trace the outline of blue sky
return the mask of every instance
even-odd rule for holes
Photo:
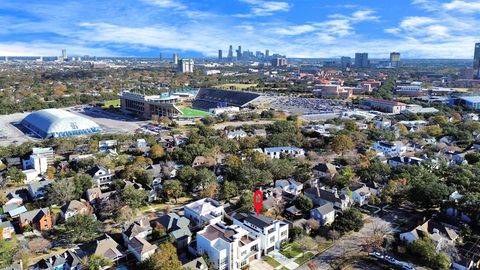
[[[400,51],[403,58],[472,58],[474,42],[480,42],[480,0],[359,0],[355,1],[333,0],[131,0],[0,0],[0,55],[14,56],[18,55],[39,56],[60,55],[61,48],[67,48],[69,55],[124,56],[157,56],[162,51],[165,57],[176,51],[182,56],[215,56],[218,49],[223,49],[225,55],[229,44],[253,51],[266,49],[293,57],[326,57],[351,56],[356,52],[369,52],[371,57],[386,57],[390,51]]]

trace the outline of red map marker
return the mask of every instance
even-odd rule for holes
[[[254,198],[253,203],[254,201],[254,206],[257,216],[259,215],[263,204],[263,192],[260,190],[256,190],[254,194]]]

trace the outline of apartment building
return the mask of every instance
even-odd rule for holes
[[[231,225],[229,226],[222,222],[208,225],[202,230],[197,233],[197,250],[198,254],[202,254],[206,253],[215,270],[233,270],[242,269],[248,266],[253,261],[261,257],[260,242],[260,238],[256,239],[250,236],[249,232],[238,225]]]
[[[222,205],[218,202],[209,198],[205,198],[191,203],[184,206],[184,216],[191,221],[193,226],[203,225],[204,223],[210,224],[214,224],[222,221],[224,213],[224,209]]]

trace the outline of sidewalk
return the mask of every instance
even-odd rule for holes
[[[285,267],[289,269],[296,269],[298,266],[298,264],[293,261],[298,257],[298,256],[294,258],[290,259],[283,255],[277,250],[273,250],[269,255],[270,256],[280,263],[280,265],[276,267],[276,269],[280,269],[283,267]]]

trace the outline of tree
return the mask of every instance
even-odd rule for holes
[[[83,196],[87,190],[93,187],[94,181],[94,180],[90,175],[82,173],[78,173],[80,174],[75,175],[74,179],[73,179],[75,191],[74,191],[76,198],[79,198]]]
[[[5,193],[0,191],[0,205],[4,205],[7,201],[8,202],[9,199],[7,197]]]
[[[82,269],[84,268],[90,270],[100,270],[113,265],[112,261],[102,256],[98,255],[92,255],[82,262]]]
[[[64,205],[72,200],[76,198],[75,191],[75,187],[73,181],[64,178],[56,180],[51,185],[47,187],[47,198],[50,203],[54,205]]]
[[[311,199],[306,196],[302,194],[300,195],[299,195],[295,201],[295,204],[298,209],[305,213],[311,210],[313,206],[313,203]]]
[[[434,269],[439,269],[444,270],[449,269],[450,265],[450,260],[445,252],[441,252],[437,253],[436,247],[429,238],[422,238],[424,239],[419,239],[413,242],[409,247],[411,253],[416,256],[422,261],[424,265],[428,265],[430,267]]]
[[[216,182],[216,177],[214,173],[210,170],[206,168],[201,168],[197,173],[195,177],[195,182],[203,189],[205,189],[208,184]]]
[[[0,267],[3,268],[10,266],[13,262],[14,254],[19,250],[16,241],[6,240],[4,240],[0,239]]]
[[[167,233],[165,227],[158,222],[156,222],[154,227],[152,231],[152,236],[153,240],[158,240],[166,235],[167,235]]]
[[[347,166],[338,174],[337,174],[335,179],[337,183],[338,183],[340,187],[344,187],[350,185],[352,181],[356,175],[354,171],[351,167]]]
[[[180,182],[186,184],[187,187],[189,191],[191,191],[197,186],[196,181],[195,183],[196,179],[197,172],[195,169],[190,166],[186,166],[180,169],[179,169],[176,176]]]
[[[355,144],[350,136],[345,134],[341,134],[334,137],[331,146],[333,151],[338,154],[342,154],[355,148]]]
[[[48,166],[47,169],[46,174],[47,172],[47,178],[50,179],[54,179],[54,178],[56,171],[54,167]]]
[[[409,132],[405,125],[398,123],[400,124],[397,124],[398,129],[401,135],[403,136],[407,136]]]
[[[238,189],[236,184],[230,181],[227,181],[223,182],[221,193],[223,198],[228,199],[237,196],[238,192]]]
[[[48,250],[49,249],[51,245],[50,241],[40,237],[35,237],[37,238],[31,239],[29,240],[27,245],[30,250],[35,253],[43,252]]]
[[[146,200],[148,196],[148,192],[142,189],[136,189],[132,186],[126,186],[121,192],[120,197],[123,202],[127,205],[133,209],[137,209],[145,205],[146,205]]]
[[[165,150],[160,146],[161,145],[155,144],[151,146],[150,151],[150,156],[153,160],[157,160],[161,158],[165,155]]]
[[[205,197],[212,198],[216,197],[219,191],[219,185],[215,182],[214,182],[207,184],[207,185],[200,193],[201,197]]]
[[[20,183],[24,181],[26,178],[26,176],[22,171],[15,167],[12,167],[8,169],[5,175],[7,179],[16,183]]]
[[[366,237],[363,238],[363,246],[367,251],[378,250],[382,250],[382,246],[384,241],[384,237],[387,233],[388,231],[386,226],[382,223],[381,223],[374,221]]]
[[[163,188],[164,192],[169,199],[172,197],[175,199],[175,203],[177,203],[178,198],[182,196],[184,194],[182,185],[181,185],[180,181],[176,180],[169,180],[164,182]]]
[[[431,209],[439,206],[442,202],[449,194],[449,188],[444,184],[438,181],[420,181],[412,183],[412,187],[409,191],[409,195],[410,201],[414,202],[417,206],[426,209]]]
[[[140,269],[151,270],[156,270],[160,269],[165,270],[178,270],[182,269],[182,265],[177,255],[177,251],[175,247],[169,242],[161,244],[153,255],[142,263]]]
[[[95,220],[93,216],[87,215],[76,215],[71,217],[66,221],[65,226],[66,232],[69,239],[72,243],[88,242],[93,240],[98,237],[102,229],[102,222]]]
[[[250,212],[254,210],[254,193],[249,190],[246,190],[241,194],[239,202],[240,211],[243,212]]]
[[[294,167],[292,162],[290,160],[286,159],[272,159],[270,162],[270,166],[269,170],[272,175],[274,180],[284,179],[288,178],[292,175],[294,171]]]
[[[332,225],[332,228],[338,231],[343,234],[352,231],[358,231],[363,227],[364,223],[361,212],[359,210],[355,209],[348,209],[339,215],[335,220]]]
[[[308,227],[315,231],[319,229],[320,225],[318,221],[312,218],[311,218],[309,219],[308,219],[306,223]]]

